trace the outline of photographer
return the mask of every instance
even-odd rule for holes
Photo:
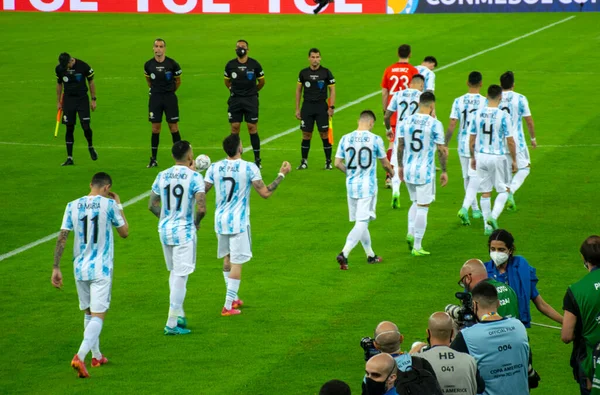
[[[477,362],[479,371],[485,382],[485,393],[489,395],[512,394],[529,394],[528,376],[529,358],[529,346],[525,327],[518,319],[501,317],[497,312],[499,306],[498,293],[493,285],[487,282],[481,282],[472,289],[473,309],[479,323],[464,329],[459,333],[451,344],[451,348],[460,352],[465,352],[473,356]],[[532,375],[537,374],[532,370]]]
[[[580,393],[584,395],[590,394],[592,385],[591,380],[594,375],[594,368],[592,356],[593,352],[600,340],[600,327],[597,320],[600,315],[600,269],[600,236],[589,236],[581,246],[580,251],[585,267],[588,272],[582,279],[568,287],[563,303],[564,319],[561,334],[562,341],[567,344],[573,341],[573,349],[570,362],[575,379],[580,385]]]
[[[365,371],[365,376],[362,385],[362,395],[397,395],[395,384],[397,378],[398,370],[394,360],[389,354],[383,353],[374,356],[366,362]]]
[[[480,394],[485,390],[485,383],[479,374],[476,361],[473,357],[465,353],[455,351],[449,348],[454,331],[453,320],[446,312],[436,312],[430,316],[428,323],[427,336],[429,347],[422,347],[418,353],[420,357],[430,362],[434,369],[439,383],[444,393],[458,393],[471,395]]]

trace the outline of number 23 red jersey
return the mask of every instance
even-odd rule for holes
[[[419,74],[418,70],[415,67],[408,63],[402,62],[397,62],[386,68],[382,80],[381,87],[389,90],[388,105],[391,100],[395,92],[407,89],[411,80],[414,75]]]

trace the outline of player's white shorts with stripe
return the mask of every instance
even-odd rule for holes
[[[79,299],[80,306],[80,310],[85,310],[89,308],[92,313],[104,313],[109,309],[111,297],[112,279],[109,277],[87,281],[76,281],[76,287]]]
[[[196,261],[196,237],[193,237],[193,239],[187,243],[179,245],[162,245],[166,264],[168,271],[172,271],[174,275],[181,276],[189,275],[195,271]]]
[[[405,183],[408,190],[411,201],[423,205],[429,204],[435,201],[435,182],[433,179],[432,182],[425,184],[415,184]]]
[[[465,179],[469,177],[472,177],[477,176],[477,171],[473,169],[472,168],[470,164],[471,160],[471,158],[469,157],[459,156],[462,172],[463,179]]]
[[[524,147],[526,148],[522,151],[516,153],[517,167],[519,169],[523,169],[529,166],[530,166],[530,157],[528,147]],[[510,166],[512,161],[509,154],[508,159],[508,163]]]
[[[476,155],[476,160],[477,174],[481,181],[479,190],[486,193],[491,192],[494,187],[497,192],[506,192],[506,190],[510,184],[511,178],[510,163],[508,159],[505,155],[493,155],[480,153]]]
[[[248,227],[246,232],[243,232],[235,234],[217,234],[218,244],[218,258],[222,258],[230,254],[230,262],[234,264],[242,264],[248,262],[252,258],[251,235],[250,227]]]
[[[362,221],[370,221],[376,219],[376,212],[377,194],[366,198],[352,198],[349,196],[347,197],[348,203],[349,215],[349,219],[351,222]]]

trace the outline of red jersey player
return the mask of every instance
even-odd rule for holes
[[[382,89],[382,97],[383,113],[385,114],[387,108],[395,92],[407,89],[413,76],[419,73],[417,69],[408,62],[411,54],[411,49],[410,45],[404,44],[398,48],[399,61],[386,68],[383,76],[381,85]],[[387,158],[391,161],[392,148],[395,137],[396,121],[397,117],[394,112],[391,119],[391,127],[393,136],[389,143],[389,147],[387,151]],[[388,174],[386,178],[386,187],[391,187],[391,179]]]

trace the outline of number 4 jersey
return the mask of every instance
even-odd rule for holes
[[[124,226],[125,222],[115,201],[101,196],[100,195],[82,197],[67,204],[62,223],[61,229],[74,232],[73,259],[75,279],[79,281],[89,281],[103,278],[112,277],[114,251],[112,226],[119,227]]]
[[[216,197],[215,224],[215,232],[218,234],[235,234],[245,232],[249,229],[250,205],[250,194],[253,182],[263,180],[259,168],[253,163],[239,159],[235,160],[225,159],[211,165],[206,172],[206,182],[214,185]]]
[[[201,174],[185,166],[177,165],[163,171],[158,174],[152,186],[152,193],[160,196],[161,202],[161,213],[158,228],[159,233],[162,244],[167,245],[179,245],[184,244],[193,240],[196,234],[196,228],[194,222],[194,215],[195,195],[198,193],[205,193],[205,188],[203,178]]]

